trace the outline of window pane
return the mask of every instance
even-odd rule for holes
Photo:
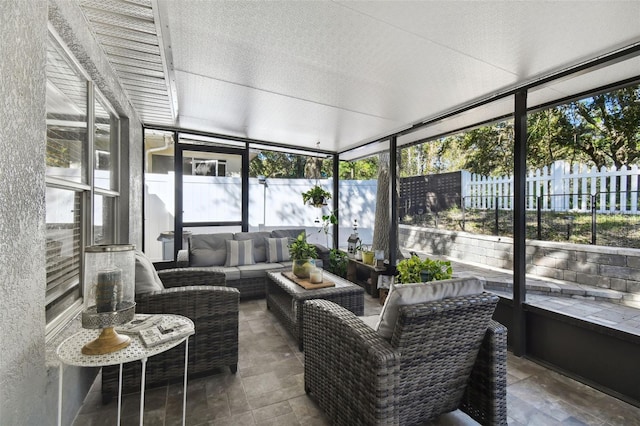
[[[87,114],[87,82],[75,69],[67,59],[62,48],[50,37],[47,52],[47,139],[46,154],[47,176],[53,176],[76,182],[86,183],[86,146],[87,136],[86,132]]]
[[[47,188],[46,193],[46,273],[47,277],[46,300],[46,317],[47,323],[62,312],[81,296],[80,287],[81,231],[81,193],[63,189]]]
[[[190,222],[242,221],[242,156],[233,154],[184,150],[183,155],[183,221],[186,225]],[[221,163],[226,164],[223,169],[218,168]]]
[[[145,129],[145,141],[144,210],[144,249],[145,253],[152,261],[173,260],[174,203],[174,146],[173,133]]]
[[[101,188],[116,190],[116,182],[114,178],[117,166],[117,160],[118,120],[100,100],[96,98],[95,107],[94,146],[94,186]]]
[[[96,194],[94,196],[93,211],[93,232],[94,244],[115,244],[115,235],[116,199],[113,197],[109,197]]]

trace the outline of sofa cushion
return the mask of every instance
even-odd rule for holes
[[[252,240],[236,241],[238,240],[226,240],[227,254],[225,265],[226,267],[246,265],[250,265],[255,263],[254,259],[253,242]]]
[[[269,232],[239,232],[234,235],[234,239],[240,241],[249,240],[253,240],[253,254],[255,263],[263,262],[267,261],[266,247],[265,238],[270,237],[271,233]]]
[[[238,270],[240,271],[240,279],[254,278],[258,278],[265,277],[267,272],[275,269],[279,269],[282,267],[278,264],[268,263],[255,263],[257,264],[250,265],[238,266]]]
[[[398,316],[399,307],[401,306],[422,303],[460,296],[464,296],[482,293],[484,289],[484,280],[476,277],[466,277],[425,283],[405,284],[392,284],[379,317],[379,319],[376,329],[379,335],[387,339],[391,338]]]
[[[288,238],[290,242],[294,240],[302,233],[306,233],[305,228],[295,228],[291,229],[280,229],[271,231],[271,237],[278,238],[284,237]]]
[[[135,294],[139,294],[162,290],[165,288],[155,268],[150,260],[140,251],[136,250],[135,253]]]
[[[233,239],[233,233],[220,233],[216,234],[199,234],[191,236],[189,242],[189,266],[224,266],[227,255],[226,244],[226,240]]]
[[[285,261],[289,261],[291,257],[289,250],[289,240],[285,237],[280,238],[265,238],[266,245],[267,263],[275,263]]]

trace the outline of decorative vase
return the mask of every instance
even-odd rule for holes
[[[299,259],[293,260],[292,268],[292,272],[296,277],[304,279],[309,277],[311,272],[315,267],[315,260],[311,258],[307,259]]]

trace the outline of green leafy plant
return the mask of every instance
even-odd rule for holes
[[[398,281],[402,284],[423,282],[422,275],[430,281],[432,281],[448,279],[452,277],[452,271],[451,262],[427,258],[423,260],[414,255],[397,263]]]
[[[345,278],[347,270],[348,262],[348,257],[346,253],[338,249],[330,249],[329,256],[329,265],[328,270],[338,276]]]
[[[325,233],[327,247],[330,247],[329,240],[329,235],[331,234],[330,229],[331,231],[331,225],[334,225],[338,223],[337,217],[335,211],[327,215],[322,215],[321,228],[317,231]]]
[[[307,242],[305,233],[302,231],[294,241],[289,244],[289,250],[292,260],[306,260],[310,258],[316,258],[317,254],[315,245],[311,244]]]
[[[300,278],[308,278],[312,269],[314,268],[315,264],[314,260],[317,256],[316,247],[306,241],[306,236],[304,232],[301,232],[298,236],[289,246],[289,250],[293,261],[292,268],[293,274]]]
[[[308,203],[316,207],[320,207],[324,205],[327,200],[331,198],[331,193],[325,190],[316,184],[313,188],[308,191],[302,193],[303,203],[306,204]]]

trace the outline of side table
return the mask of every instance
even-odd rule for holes
[[[379,268],[374,265],[367,264],[353,258],[348,258],[347,273],[346,279],[361,286],[374,298],[379,297],[378,284],[378,276],[386,271],[386,267]],[[359,271],[367,277],[363,280],[358,278],[358,273]]]
[[[81,353],[81,348],[88,342],[97,338],[101,330],[83,329],[63,341],[56,350],[57,355],[61,362],[59,370],[58,420],[57,424],[61,426],[62,418],[63,365],[86,367],[101,367],[111,365],[120,365],[119,383],[117,424],[120,425],[122,388],[122,379],[123,363],[140,360],[142,364],[139,425],[143,425],[145,389],[146,362],[149,357],[162,353],[184,342],[185,344],[183,395],[183,415],[182,422],[184,426],[186,415],[186,400],[188,353],[188,342],[189,336],[194,334],[194,323],[188,318],[177,315],[158,315],[162,321],[158,325],[169,325],[178,322],[187,326],[184,337],[151,347],[146,347],[137,335],[131,335],[131,343],[127,347],[112,353],[100,355],[85,355]]]

